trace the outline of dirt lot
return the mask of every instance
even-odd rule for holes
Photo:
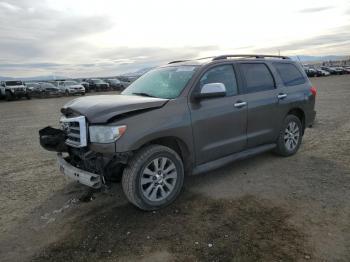
[[[299,153],[293,157],[283,158],[267,153],[200,176],[187,178],[183,194],[172,206],[157,212],[143,213],[126,202],[119,184],[110,192],[96,194],[88,199],[87,203],[78,200],[86,192],[84,187],[67,180],[59,173],[55,160],[55,154],[42,150],[38,143],[38,130],[47,125],[57,125],[59,109],[69,98],[35,99],[30,101],[0,102],[0,261],[203,261],[350,261],[350,75],[324,78],[315,78],[311,80],[318,88],[317,107],[318,115],[314,128],[307,130]]]

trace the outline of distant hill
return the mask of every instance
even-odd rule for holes
[[[305,63],[309,62],[311,63],[322,62],[332,61],[349,60],[350,56],[338,56],[334,55],[324,56],[313,56],[302,55],[298,56],[290,56],[293,60],[298,61],[302,61],[300,62]],[[49,75],[43,75],[45,76],[23,77],[16,78],[14,77],[10,77],[0,76],[0,81],[7,80],[11,80],[16,79],[26,81],[47,81],[65,79],[70,79],[70,77],[61,76]],[[155,67],[146,67],[135,71],[126,73],[120,75],[118,76],[123,76],[127,77],[136,78],[153,69]]]
[[[6,77],[0,76],[0,81],[8,80],[12,80],[14,78],[10,77]]]
[[[153,69],[155,67],[146,67],[148,68],[143,68],[136,71],[122,74],[121,76],[132,77],[137,77],[142,75]]]
[[[328,56],[306,56],[300,55],[302,56],[291,56],[292,59],[297,61],[306,62],[316,62],[333,61],[337,61],[342,60],[349,59],[349,56],[336,56],[332,55]]]
[[[12,80],[17,79],[15,80],[32,81],[50,81],[60,79],[69,79],[69,77],[60,76],[46,75],[47,76],[43,76],[25,77],[20,77],[16,78],[14,77],[10,77],[0,76],[0,81],[8,80]]]

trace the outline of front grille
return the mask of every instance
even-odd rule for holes
[[[73,117],[71,118],[67,118],[63,116],[60,120],[63,130],[65,130],[67,135],[66,144],[70,146],[79,148],[87,146],[87,129],[86,120],[84,116]]]

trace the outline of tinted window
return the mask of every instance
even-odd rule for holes
[[[274,80],[269,70],[265,64],[256,64],[251,63],[247,64],[241,64],[240,66],[244,75],[246,80],[246,84],[247,92],[249,93],[262,91],[274,89]]]
[[[237,83],[234,71],[232,65],[224,65],[222,66],[218,66],[208,70],[202,77],[200,81],[200,87],[201,89],[204,84],[213,83],[222,83],[225,85],[226,89],[226,95],[229,96],[235,95],[238,93],[237,88]]]
[[[305,79],[301,72],[298,69],[294,64],[284,63],[273,63],[273,64],[278,72],[284,84],[284,85],[288,86],[297,85],[305,83]]]

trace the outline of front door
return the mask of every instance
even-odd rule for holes
[[[226,90],[226,97],[207,98],[192,102],[190,105],[194,140],[196,155],[196,163],[197,165],[212,161],[236,152],[242,151],[246,145],[247,106],[244,102],[244,96],[238,94],[236,75],[232,64],[226,64],[209,68],[201,78],[197,86],[199,91],[203,85],[209,83],[224,83]]]

